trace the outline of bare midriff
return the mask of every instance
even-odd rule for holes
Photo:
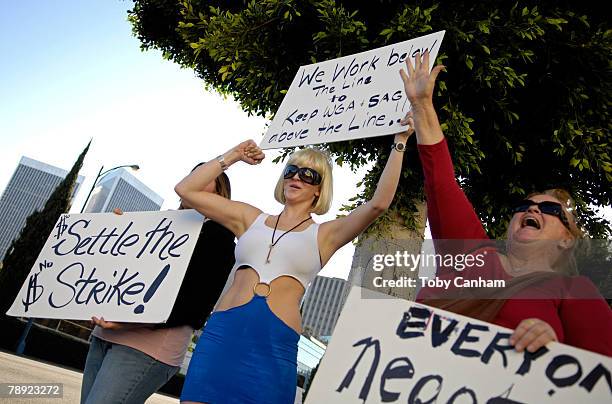
[[[301,318],[299,310],[299,303],[305,290],[299,281],[290,276],[280,276],[271,281],[270,284],[260,282],[258,274],[253,268],[244,268],[236,271],[232,285],[229,289],[221,298],[215,311],[224,311],[247,303],[253,298],[254,294],[261,296],[266,296],[267,303],[271,311],[282,321],[299,334],[301,333]]]

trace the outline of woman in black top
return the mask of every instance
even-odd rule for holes
[[[166,323],[155,325],[111,322],[93,317],[92,321],[97,325],[93,332],[84,372],[81,393],[81,404],[118,402],[127,403],[142,403],[169,380],[179,370],[194,331],[202,327],[220,295],[234,263],[234,234],[213,220],[205,220],[171,313]],[[206,187],[208,192],[214,192],[229,199],[231,195],[229,179],[224,173]],[[179,209],[190,208],[182,202]]]
[[[235,238],[233,233],[215,221],[207,220],[203,225],[186,273],[171,314],[166,323],[157,325],[158,328],[169,327],[186,324],[191,325],[194,330],[198,330],[202,328],[207,318],[212,311],[224,287],[235,261],[234,256]],[[214,192],[231,200],[231,189],[229,179],[223,172],[215,181]],[[180,209],[186,209],[185,202],[181,201]],[[192,171],[203,164],[199,163]]]

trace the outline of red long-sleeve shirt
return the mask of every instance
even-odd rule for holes
[[[550,324],[555,331],[559,341],[573,346],[606,355],[612,356],[612,311],[603,298],[584,298],[584,296],[599,296],[596,288],[586,277],[573,277],[559,283],[561,290],[548,298],[522,299],[515,297],[508,299],[492,322],[514,330],[522,320],[529,318],[537,318]],[[445,251],[435,252],[457,254],[464,244],[473,244],[475,240],[488,239],[483,227],[471,204],[456,181],[452,162],[446,140],[433,145],[422,145],[418,147],[424,173],[429,222],[433,240],[458,240],[441,244]],[[512,278],[504,269],[496,253],[485,255],[485,265],[479,268],[473,267],[461,275],[468,278],[483,277],[487,279],[499,279],[508,280]],[[562,296],[575,296],[579,294],[583,298],[563,298]],[[419,300],[428,294],[425,289],[419,296]]]

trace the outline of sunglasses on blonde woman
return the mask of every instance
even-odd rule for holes
[[[286,167],[283,175],[284,179],[289,179],[295,176],[297,172],[299,179],[308,184],[313,185],[318,185],[321,183],[322,179],[321,175],[315,170],[307,167],[299,167],[295,165],[291,164]]]

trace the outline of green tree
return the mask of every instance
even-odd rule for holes
[[[55,189],[45,204],[44,208],[31,214],[26,220],[26,224],[16,239],[9,246],[8,253],[3,262],[3,268],[0,272],[0,288],[2,292],[0,296],[0,313],[4,314],[9,309],[35,262],[49,235],[52,231],[61,214],[68,212],[71,206],[72,197],[78,175],[90,146],[91,140],[80,155],[67,175]]]
[[[195,71],[210,88],[235,97],[247,112],[270,116],[277,109],[299,66],[366,50],[445,29],[446,35],[438,59],[449,68],[439,81],[435,101],[454,158],[458,177],[491,236],[501,237],[510,216],[509,204],[535,190],[561,186],[570,190],[577,197],[579,217],[593,237],[610,236],[610,223],[596,216],[590,206],[611,205],[612,163],[610,155],[610,71],[611,31],[603,3],[585,0],[581,2],[534,0],[464,2],[364,0],[347,1],[321,0],[206,1],[202,0],[135,0],[129,18],[143,49],[160,49],[165,57]],[[359,203],[372,192],[388,152],[388,138],[374,138],[325,145],[339,163],[347,162],[354,168],[372,160],[377,162],[364,179],[365,191],[352,202]],[[410,230],[418,227],[417,207],[423,196],[418,159],[413,142],[409,151],[404,177],[389,215],[378,222],[378,229],[392,217]]]

